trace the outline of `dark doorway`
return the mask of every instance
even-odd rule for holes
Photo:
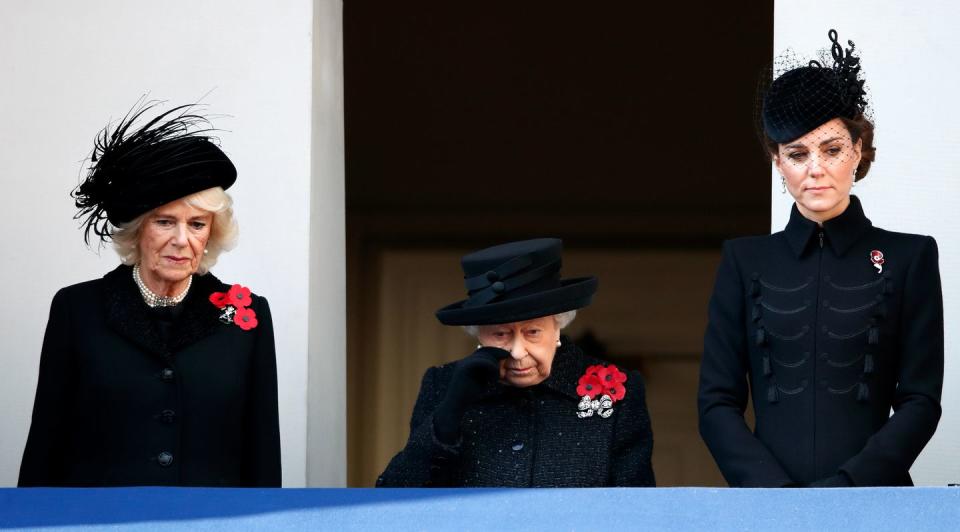
[[[584,3],[580,2],[409,3],[348,0],[344,6],[348,331],[348,480],[350,486],[368,486],[403,441],[420,376],[427,366],[467,355],[432,319],[432,304],[460,298],[458,254],[504,241],[540,236],[559,236],[578,259],[564,267],[591,273],[609,272],[596,299],[600,318],[580,322],[579,334],[588,331],[622,363],[645,371],[657,445],[653,461],[661,484],[715,484],[721,481],[715,469],[706,471],[664,446],[686,442],[705,453],[695,427],[695,382],[707,295],[723,238],[769,232],[770,172],[756,138],[753,120],[758,75],[772,58],[773,2]],[[384,283],[419,285],[427,274],[444,277],[441,292],[426,294],[408,308],[397,309]],[[672,328],[635,326],[629,321],[676,315]],[[384,353],[403,359],[402,373],[381,374]],[[417,312],[426,320],[396,331],[397,315]],[[643,288],[672,282],[669,299]],[[631,282],[627,264],[638,264],[645,282]],[[602,309],[606,297],[610,307],[634,304],[636,313]],[[409,336],[437,335],[436,342],[413,342]],[[413,354],[417,346],[450,351]],[[664,266],[682,258],[688,269]]]

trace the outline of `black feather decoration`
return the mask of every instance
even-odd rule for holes
[[[196,112],[198,104],[179,105],[148,120],[143,118],[161,103],[153,101],[133,107],[115,127],[107,126],[97,135],[86,177],[71,193],[79,212],[73,218],[82,220],[85,241],[89,244],[91,231],[104,242],[113,235],[118,225],[127,222],[153,208],[188,194],[216,186],[229,187],[236,179],[236,169],[209,134],[215,130],[206,117]]]

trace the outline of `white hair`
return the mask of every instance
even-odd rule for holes
[[[576,309],[552,315],[554,319],[558,329],[562,329],[569,325],[575,318],[577,313]],[[478,337],[480,325],[467,325],[461,327],[469,336]]]
[[[239,236],[239,228],[232,209],[233,199],[219,186],[194,193],[181,199],[189,206],[209,212],[213,214],[210,235],[205,248],[207,252],[203,255],[197,270],[197,274],[204,275],[216,262],[221,252],[230,250],[235,246]],[[155,209],[139,216],[130,222],[120,225],[112,236],[113,245],[123,264],[134,265],[141,261],[139,243],[143,222],[153,213]]]

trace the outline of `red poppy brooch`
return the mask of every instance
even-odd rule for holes
[[[879,250],[872,250],[870,253],[870,260],[873,266],[878,269],[878,274],[882,273],[883,265],[885,261],[883,252]]]
[[[576,391],[581,398],[578,407],[577,416],[582,419],[590,417],[596,414],[603,418],[608,418],[613,412],[613,404],[625,397],[626,391],[624,384],[628,376],[614,365],[609,366],[595,365],[588,367],[584,375],[580,377]]]
[[[226,324],[234,324],[245,330],[250,330],[258,325],[255,312],[248,306],[252,304],[251,290],[238,284],[234,284],[227,292],[214,292],[209,298],[212,304],[221,309],[220,321]]]

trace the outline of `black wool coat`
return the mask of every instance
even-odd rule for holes
[[[941,413],[940,400],[943,375],[943,320],[937,246],[932,237],[892,232],[873,227],[855,196],[843,214],[819,226],[801,216],[795,205],[785,230],[768,236],[736,239],[725,243],[710,306],[699,385],[700,433],[731,486],[769,487],[804,484],[828,478],[848,478],[856,486],[913,485],[908,470],[935,430]],[[757,421],[752,432],[742,418],[751,391]],[[880,268],[870,259],[873,250],[884,253]]]
[[[409,440],[404,449],[394,457],[377,481],[377,486],[388,487],[440,486],[459,487],[565,487],[654,486],[654,476],[651,463],[653,440],[641,374],[628,370],[625,397],[614,404],[614,413],[606,420],[597,415],[583,419],[577,417],[579,398],[576,392],[578,381],[588,366],[604,362],[586,356],[565,337],[556,353],[549,377],[537,386],[518,388],[499,383],[492,383],[478,402],[466,412],[462,421],[462,436],[457,445],[447,445],[437,440],[433,427],[433,411],[446,392],[457,362],[427,369],[412,416]]]
[[[249,330],[219,321],[221,311],[208,300],[211,293],[230,289],[211,274],[196,277],[178,315],[165,333],[143,300],[127,266],[120,266],[102,278],[61,289],[54,297],[44,339],[32,422],[20,469],[19,486],[113,486],[136,485],[193,486],[281,486],[276,366],[271,315],[266,299],[252,295],[258,326]]]

